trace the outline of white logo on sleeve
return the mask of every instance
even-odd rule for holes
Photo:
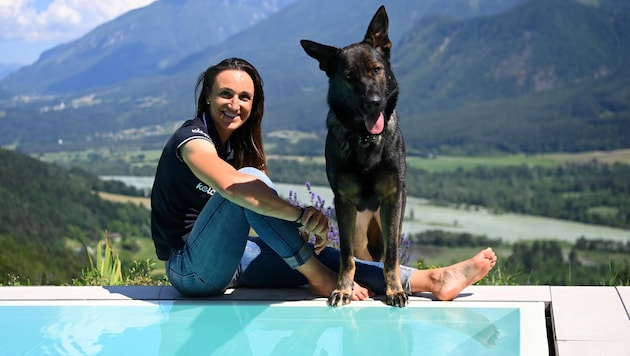
[[[199,190],[211,196],[216,192],[214,189],[200,182],[200,184],[199,182],[195,188],[195,189]]]
[[[207,138],[208,139],[210,139],[210,136],[206,133],[201,130],[202,129],[196,128],[194,128],[190,131],[194,134],[200,134]]]

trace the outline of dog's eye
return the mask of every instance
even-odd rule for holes
[[[379,67],[375,67],[373,70],[373,74],[376,75],[380,74],[383,68]]]

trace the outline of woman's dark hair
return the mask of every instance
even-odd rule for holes
[[[197,117],[201,117],[202,113],[209,112],[209,105],[207,101],[208,95],[212,92],[212,87],[218,74],[226,70],[238,70],[246,72],[252,79],[254,86],[254,93],[251,113],[249,117],[242,126],[233,132],[230,138],[230,143],[234,152],[234,168],[239,169],[245,167],[255,167],[267,173],[266,159],[262,139],[262,120],[264,112],[264,100],[263,81],[255,67],[244,59],[236,58],[228,58],[215,65],[210,67],[198,77],[194,95],[198,98],[196,113]]]

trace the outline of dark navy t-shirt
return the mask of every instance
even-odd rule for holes
[[[151,194],[151,222],[152,236],[159,260],[168,260],[171,250],[178,250],[184,245],[200,212],[214,193],[213,189],[196,177],[181,158],[179,150],[184,144],[194,139],[204,139],[213,143],[220,157],[229,162],[231,158],[231,151],[222,146],[211,120],[207,121],[210,126],[210,132],[203,117],[185,121],[170,138],[164,148],[159,161]]]

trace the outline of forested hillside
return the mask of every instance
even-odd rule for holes
[[[402,48],[396,64],[402,70],[400,107],[408,145],[414,152],[450,152],[456,150],[470,154],[493,151],[502,152],[570,152],[617,149],[630,146],[630,73],[627,68],[630,61],[630,12],[582,5],[569,0],[531,0],[509,11],[498,15],[457,21],[449,18],[435,17],[419,22],[400,42]]]
[[[146,209],[130,204],[120,204],[102,200],[94,191],[106,189],[105,183],[98,180],[96,176],[77,169],[68,170],[4,149],[0,149],[0,197],[0,280],[0,284],[9,276],[19,276],[23,282],[29,280],[34,284],[52,284],[69,283],[72,278],[78,277],[87,266],[87,257],[82,244],[90,246],[104,237],[106,232],[120,234],[122,238],[141,235],[149,236],[149,213]]]

